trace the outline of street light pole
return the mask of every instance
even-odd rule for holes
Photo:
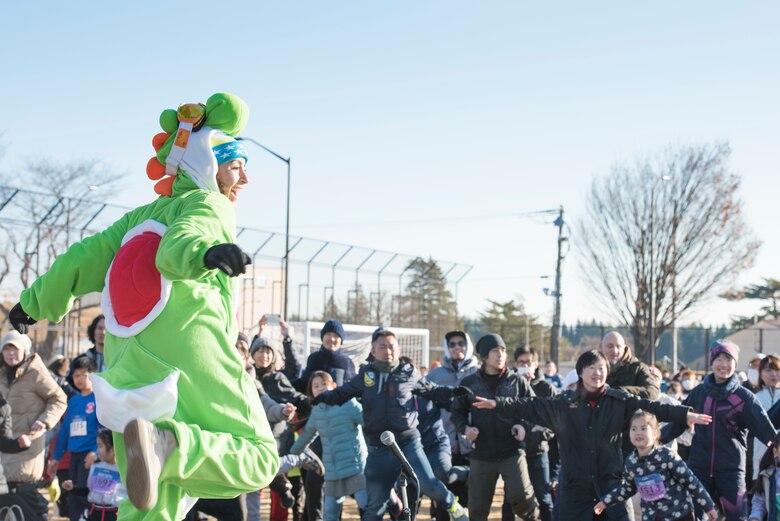
[[[664,175],[654,181],[651,191],[650,212],[650,228],[649,232],[650,250],[650,262],[649,301],[648,346],[650,350],[650,365],[655,365],[655,333],[656,321],[655,308],[654,265],[654,228],[655,206],[655,192],[660,182],[669,180],[672,176]]]
[[[291,183],[291,157],[286,158],[255,140],[248,137],[237,137],[236,140],[246,141],[250,142],[261,148],[278,159],[287,164],[287,183],[286,206],[285,243],[284,270],[284,289],[283,316],[285,320],[289,319],[287,314],[288,308],[289,284],[289,263],[290,243],[289,245],[290,235],[289,231],[290,223],[290,205]]]

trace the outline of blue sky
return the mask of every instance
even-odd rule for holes
[[[124,192],[114,201],[135,206],[152,199],[152,185],[144,174],[159,111],[183,101],[205,100],[213,91],[235,92],[248,101],[253,113],[246,134],[293,158],[292,234],[474,264],[475,268],[459,286],[459,308],[470,315],[483,308],[486,297],[502,300],[522,296],[531,311],[549,318],[553,302],[540,291],[555,268],[555,227],[507,215],[564,206],[569,222],[577,220],[593,175],[605,174],[611,165],[673,145],[728,140],[733,148],[732,167],[742,175],[746,218],[764,244],[755,266],[740,282],[752,282],[763,276],[777,276],[776,199],[780,182],[775,168],[780,109],[778,4],[754,2],[557,2],[229,2],[141,2],[15,3],[5,6],[0,28],[4,75],[0,90],[4,103],[0,124],[8,150],[0,168],[24,170],[25,158],[45,155],[62,161],[100,157],[123,176]],[[248,226],[282,231],[284,223],[284,165],[254,150],[249,166],[253,177],[238,206],[239,222]],[[564,271],[564,320],[602,318],[581,279],[573,251]],[[689,318],[715,323],[756,306],[714,301]],[[466,220],[462,216],[500,216]]]

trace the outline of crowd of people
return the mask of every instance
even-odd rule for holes
[[[504,482],[502,520],[633,520],[639,507],[642,520],[778,520],[776,465],[779,439],[772,422],[780,417],[780,358],[772,354],[759,359],[752,378],[741,382],[736,370],[740,348],[727,341],[715,341],[710,350],[711,371],[702,378],[689,369],[672,376],[636,360],[619,332],[605,334],[597,350],[583,352],[572,371],[561,379],[551,361],[541,366],[537,350],[523,345],[510,352],[500,335],[484,334],[475,345],[465,331],[451,331],[444,337],[444,357],[423,378],[412,360],[402,354],[396,333],[382,326],[372,334],[369,358],[356,364],[341,349],[347,334],[339,320],[327,321],[321,331],[321,347],[302,360],[293,347],[289,325],[281,320],[281,349],[268,339],[265,315],[254,338],[238,335],[235,356],[252,380],[274,436],[281,465],[267,492],[271,521],[339,521],[345,500],[352,497],[363,521],[416,516],[421,496],[430,498],[430,518],[440,521],[488,520],[499,476]],[[93,347],[72,360],[57,355],[45,366],[25,335],[13,330],[3,337],[0,373],[0,449],[3,469],[0,475],[0,507],[17,504],[30,519],[44,519],[49,506],[38,490],[46,485],[61,514],[73,521],[116,519],[127,492],[116,461],[112,432],[100,424],[91,376],[103,365],[105,318],[101,314],[87,329]],[[186,518],[196,520],[199,512],[227,521],[260,521],[263,495],[260,489],[229,499],[199,499]]]
[[[253,259],[237,245],[234,203],[248,181],[246,149],[238,138],[248,123],[249,107],[235,94],[215,93],[204,103],[185,103],[161,113],[147,172],[160,198],[128,212],[104,230],[73,245],[22,293],[7,315],[13,329],[0,340],[0,512],[30,520],[47,519],[48,504],[38,488],[48,482],[50,497],[70,520],[177,521],[207,513],[223,520],[260,521],[261,489],[270,488],[270,521],[337,521],[346,498],[354,497],[362,520],[415,518],[421,496],[430,498],[432,520],[488,520],[499,477],[504,481],[502,519],[577,521],[634,521],[634,501],[646,520],[716,519],[761,521],[778,519],[777,432],[780,357],[752,360],[742,383],[736,369],[740,349],[728,341],[715,341],[710,350],[711,371],[701,379],[690,370],[670,378],[636,360],[620,333],[607,333],[597,349],[580,354],[574,370],[561,379],[549,360],[541,374],[538,353],[524,345],[510,352],[500,335],[485,334],[474,345],[466,331],[451,331],[444,336],[444,361],[425,375],[402,352],[392,329],[376,328],[367,360],[353,360],[344,353],[345,330],[336,319],[323,324],[320,348],[299,361],[287,322],[279,322],[284,341],[279,351],[264,333],[269,321],[263,318],[253,339],[240,335],[234,303],[238,278]],[[25,333],[38,321],[60,322],[79,296],[100,291],[104,316],[98,316],[87,331],[94,347],[71,361],[59,355],[45,365]]]

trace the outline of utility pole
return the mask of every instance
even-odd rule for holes
[[[558,249],[557,256],[554,294],[555,300],[555,308],[552,328],[550,340],[550,356],[552,360],[557,366],[559,362],[559,341],[561,329],[561,286],[562,262],[564,258],[563,249],[563,243],[569,239],[563,236],[563,227],[565,223],[563,217],[565,211],[561,205],[558,218],[554,221],[554,225],[558,227]]]

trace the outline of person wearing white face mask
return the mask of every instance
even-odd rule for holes
[[[765,357],[761,360],[757,370],[759,376],[756,391],[756,397],[766,412],[776,403],[780,400],[780,357],[770,354]],[[757,439],[753,438],[753,454],[752,477],[755,482],[759,473],[759,466],[762,456],[767,451],[767,446]]]
[[[756,353],[756,355],[749,361],[746,375],[747,379],[742,385],[755,394],[758,392],[760,385],[760,374],[759,366],[765,355],[761,353]]]
[[[553,431],[540,426],[533,426],[525,438],[526,444],[526,458],[532,485],[540,508],[540,521],[548,521],[552,519],[553,503],[551,489],[550,462],[548,453],[549,443],[554,435]],[[539,371],[539,358],[536,350],[525,345],[514,350],[515,372],[528,381],[536,396],[551,397],[558,393],[556,389]],[[511,511],[511,507],[505,500],[502,510],[503,520],[513,520],[515,514]]]
[[[694,371],[690,370],[685,370],[680,373],[680,382],[683,390],[682,395],[683,401],[688,395],[699,383],[697,376]]]

